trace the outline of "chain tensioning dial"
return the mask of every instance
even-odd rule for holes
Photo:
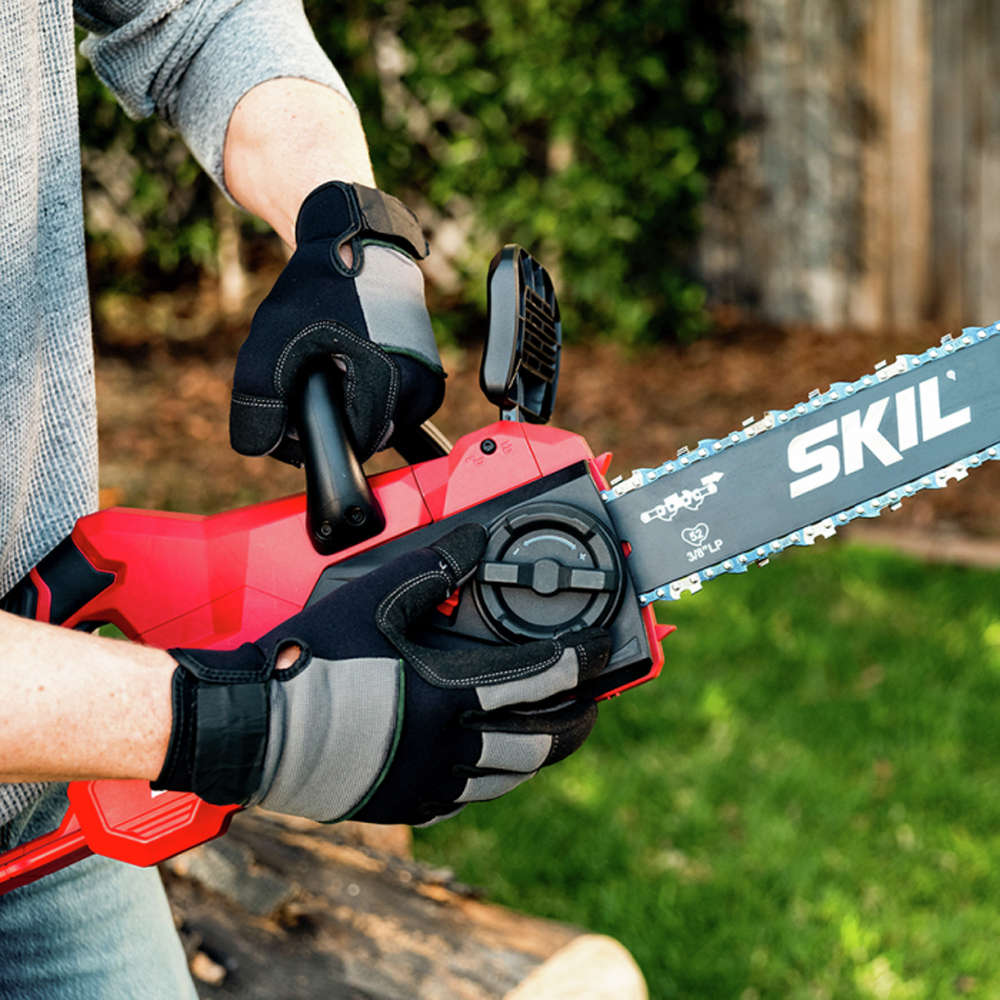
[[[521,640],[551,637],[578,628],[607,625],[620,607],[624,586],[623,556],[611,533],[596,517],[572,505],[558,502],[535,502],[511,510],[490,524],[488,546],[473,586],[477,607],[489,628],[502,640]]]

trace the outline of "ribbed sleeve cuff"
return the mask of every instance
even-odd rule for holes
[[[336,90],[354,104],[344,82],[316,40],[300,4],[295,0],[245,0],[227,14],[211,33],[190,63],[177,89],[167,115],[171,122],[181,133],[197,160],[227,194],[223,174],[223,151],[229,119],[239,100],[255,86],[270,79],[288,77],[311,80]]]

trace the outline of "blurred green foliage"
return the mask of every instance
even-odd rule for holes
[[[477,0],[420,3],[307,0],[307,11],[321,43],[344,76],[361,110],[380,184],[417,208],[448,263],[452,279],[432,301],[449,313],[460,303],[485,308],[484,263],[502,241],[517,241],[531,248],[557,275],[567,330],[606,334],[630,341],[697,334],[704,324],[704,292],[694,279],[691,263],[699,205],[725,157],[738,122],[731,108],[727,57],[743,36],[731,0],[519,0],[505,5]],[[89,74],[80,78],[87,195],[105,197],[108,185],[97,174],[108,147],[128,155],[133,185],[115,200],[141,227],[145,253],[137,256],[110,227],[90,221],[97,280],[129,281],[141,287],[160,274],[171,282],[213,265],[212,194],[183,151],[158,124],[126,122]],[[465,322],[455,308],[453,326]]]
[[[176,136],[155,118],[137,122],[129,120],[83,58],[78,56],[78,85],[82,142],[83,193],[87,207],[88,260],[93,287],[142,294],[196,280],[203,270],[214,270],[217,245],[213,217],[214,186]]]

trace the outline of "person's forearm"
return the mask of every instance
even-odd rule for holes
[[[172,719],[171,678],[176,664],[165,651],[33,622],[0,611],[0,781],[67,780],[85,778],[157,778],[164,760]]]
[[[240,100],[229,121],[224,150],[225,182],[234,199],[244,208],[268,222],[289,246],[294,245],[294,227],[298,211],[305,197],[320,184],[334,179],[374,186],[375,182],[363,129],[356,110],[341,94],[323,85],[304,80],[280,78],[257,85]]]

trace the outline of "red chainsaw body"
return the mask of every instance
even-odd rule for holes
[[[158,647],[232,648],[258,637],[304,607],[323,569],[579,462],[585,462],[597,488],[607,487],[604,476],[610,456],[595,458],[586,442],[576,434],[545,426],[503,420],[462,437],[448,456],[371,477],[370,485],[386,517],[385,530],[367,542],[328,557],[316,554],[305,531],[305,494],[204,517],[112,507],[79,520],[71,537],[77,549],[104,582],[101,591],[59,623],[71,627],[97,622],[114,624],[130,639]],[[140,865],[154,864],[224,832],[237,806],[214,807],[189,794],[152,792],[147,782],[102,780],[70,784],[70,811],[59,830],[0,857],[0,894],[94,852]],[[658,675],[663,662],[660,640],[670,631],[656,623],[650,606],[641,613],[652,661],[645,675],[602,694],[605,698]],[[36,619],[52,621],[53,597],[42,573],[35,569],[30,576],[37,592]],[[480,446],[488,438],[495,444],[486,449]]]

